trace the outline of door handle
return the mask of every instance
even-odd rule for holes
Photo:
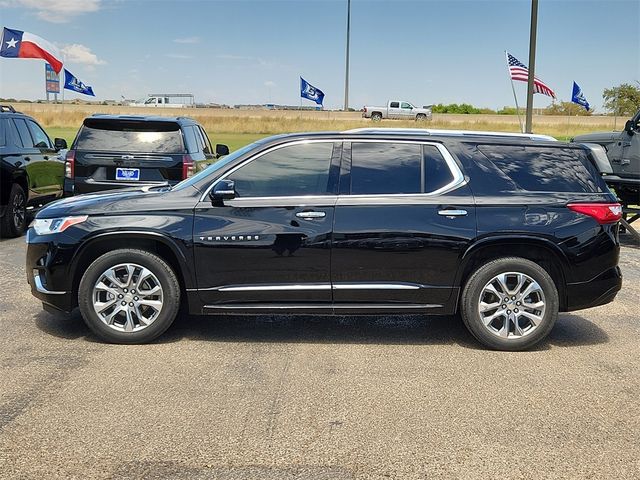
[[[465,216],[469,213],[465,210],[459,209],[448,209],[446,210],[439,210],[438,213],[439,215],[448,217]]]
[[[303,219],[311,219],[322,218],[326,216],[326,213],[321,211],[303,211],[305,212],[300,212],[296,213],[296,216]]]
[[[28,162],[29,161],[31,160],[30,157],[24,157],[24,160]]]

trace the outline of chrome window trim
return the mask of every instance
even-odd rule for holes
[[[324,309],[328,310],[339,309],[373,309],[386,310],[393,309],[393,310],[442,308],[444,306],[440,304],[396,304],[382,303],[376,304],[372,303],[362,304],[333,304],[329,302],[328,303],[304,304],[272,304],[268,303],[262,304],[238,304],[212,305],[208,304],[203,306],[204,309],[223,310],[249,310],[253,309],[260,310],[281,310],[304,309]]]
[[[259,200],[270,201],[288,199],[305,199],[315,201],[322,199],[328,200],[327,206],[331,206],[330,202],[337,197],[338,199],[349,198],[366,199],[370,198],[375,199],[382,197],[397,197],[402,198],[418,196],[433,196],[446,194],[467,184],[465,177],[449,150],[440,143],[426,140],[406,140],[374,139],[325,138],[321,139],[312,139],[298,140],[274,146],[248,158],[225,173],[211,184],[200,197],[199,202],[203,202],[215,185],[226,178],[240,168],[266,154],[285,147],[299,144],[348,142],[353,143],[403,143],[435,146],[440,151],[454,179],[446,185],[432,192],[407,194],[377,194],[355,195],[345,194],[336,196],[331,194],[325,195],[261,197],[245,197],[233,199],[228,201],[244,200],[255,201]]]

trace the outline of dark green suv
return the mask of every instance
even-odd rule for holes
[[[24,231],[27,223],[27,216],[45,204],[62,196],[64,173],[64,160],[59,155],[59,151],[68,148],[64,139],[56,138],[53,144],[44,130],[33,118],[16,111],[10,106],[0,106],[0,235],[4,238],[20,236]]]

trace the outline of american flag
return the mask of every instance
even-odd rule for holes
[[[508,63],[511,79],[514,80],[528,82],[528,68],[516,58],[507,52]],[[555,92],[541,80],[534,76],[534,93],[540,93],[551,97],[555,99],[556,97]]]

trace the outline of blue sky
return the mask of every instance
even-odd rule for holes
[[[198,102],[299,104],[299,75],[325,92],[325,107],[332,108],[343,106],[346,0],[232,1],[0,0],[2,26],[32,32],[60,46],[66,53],[66,67],[87,84],[92,85],[98,99],[141,98],[152,92],[193,92]],[[386,1],[352,0],[350,105],[355,108],[397,97],[419,104],[464,102],[496,109],[514,103],[504,57],[505,48],[524,63],[528,63],[530,0],[474,1]],[[591,104],[601,110],[603,89],[623,82],[640,83],[640,0],[602,0],[598,1],[540,0],[536,73],[564,100],[569,100],[573,79],[579,83]],[[0,96],[35,99],[44,97],[43,61],[0,58]],[[535,95],[535,107],[544,107],[551,103],[548,97]],[[526,84],[516,83],[519,100],[524,105]],[[83,97],[67,91],[66,98]]]

